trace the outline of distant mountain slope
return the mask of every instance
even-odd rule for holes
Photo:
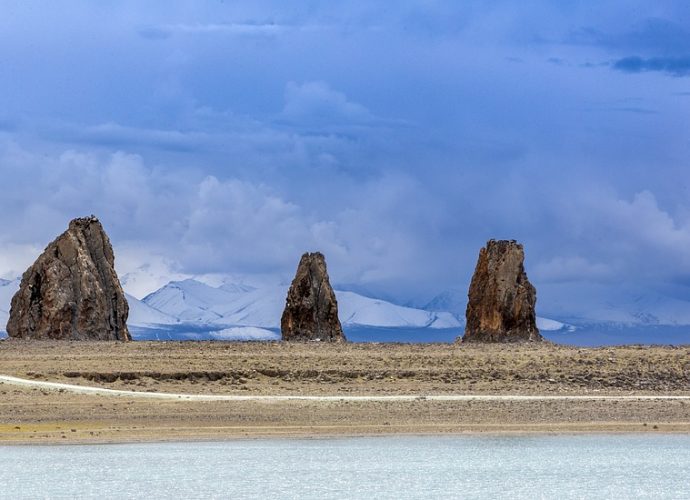
[[[634,329],[639,333],[639,327],[678,327],[690,325],[690,294],[683,286],[661,290],[626,285],[578,284],[568,283],[566,284],[551,284],[538,286],[537,298],[538,328],[547,331],[566,330],[575,328],[579,331],[594,328],[598,331]],[[458,289],[449,289],[437,295],[423,309],[444,310],[452,312],[460,321],[464,316],[467,298],[466,291]]]
[[[0,280],[0,331],[5,333],[7,324],[9,317],[9,313],[11,300],[14,294],[18,291],[21,280],[19,278],[10,281],[8,280]]]
[[[141,326],[146,325],[166,325],[179,323],[179,320],[153,308],[147,304],[128,294],[125,294],[129,305],[129,310],[128,325],[137,325]]]
[[[464,319],[468,297],[468,293],[466,289],[464,290],[457,288],[452,288],[443,291],[430,300],[422,309],[426,310],[445,311],[453,313],[456,317]]]
[[[664,289],[655,289],[636,286],[589,284],[567,285],[555,284],[542,286],[539,290],[537,307],[547,315],[569,323],[578,324],[612,324],[628,326],[652,325],[673,326],[690,325],[690,294],[685,287],[675,287]]]
[[[256,290],[257,288],[249,285],[232,283],[224,283],[218,287],[218,288],[227,292],[233,293],[237,293],[250,292]]]
[[[213,322],[218,324],[255,326],[265,328],[280,328],[280,322],[286,299],[287,287],[276,286],[258,289],[243,293],[236,293],[232,299],[217,309],[222,317]]]
[[[125,294],[129,305],[130,310],[128,324],[142,325],[157,324],[172,324],[180,322],[175,318],[167,315],[149,306],[131,295]],[[0,280],[0,331],[5,332],[7,322],[9,318],[9,312],[11,297],[19,290],[20,279],[16,279],[11,281],[5,280]]]
[[[455,288],[451,288],[440,293],[422,308],[428,311],[447,311],[453,315],[463,326],[465,322],[464,318],[467,301],[467,291]],[[541,330],[545,331],[572,330],[574,327],[570,324],[555,320],[538,316],[537,319],[537,327]]]
[[[538,313],[552,319],[538,317],[537,324],[551,341],[576,345],[608,345],[632,343],[690,343],[690,301],[683,298],[683,290],[662,291],[623,287],[552,285],[538,288]],[[128,324],[135,338],[158,340],[209,339],[240,340],[279,339],[280,320],[288,286],[271,286],[258,288],[230,283],[214,287],[192,279],[172,282],[141,300],[128,295],[130,310]],[[465,290],[453,289],[439,294],[422,309],[401,306],[350,291],[336,291],[340,317],[349,339],[357,341],[450,342],[462,334],[466,294]],[[0,281],[0,337],[4,336],[12,296],[18,291],[20,279]]]
[[[277,286],[256,289],[239,285],[226,284],[216,288],[192,279],[176,282],[172,282],[142,300],[145,304],[169,316],[184,322],[223,325],[254,326],[264,328],[280,328],[280,320],[285,303],[287,287]],[[461,326],[459,321],[449,313],[428,311],[395,305],[389,302],[362,296],[353,292],[336,291],[339,307],[339,315],[343,325],[359,325],[389,327],[411,327],[452,328]]]
[[[223,316],[213,309],[229,302],[233,299],[233,293],[213,287],[192,279],[181,281],[173,281],[142,299],[145,304],[167,315],[174,317],[183,322],[198,323],[208,323],[219,319]]]
[[[447,312],[441,312],[429,311],[396,305],[389,302],[362,296],[353,292],[346,292],[336,291],[339,307],[339,314],[341,321],[344,325],[364,325],[382,327],[415,327],[448,328],[460,327],[461,323],[451,314]]]

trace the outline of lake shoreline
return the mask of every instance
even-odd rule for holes
[[[538,428],[489,428],[470,430],[422,431],[418,430],[406,431],[395,430],[379,432],[354,432],[345,430],[337,432],[314,433],[305,428],[303,432],[276,433],[248,432],[239,432],[207,437],[186,434],[175,437],[161,435],[145,437],[136,437],[125,432],[116,438],[112,437],[101,440],[77,439],[67,440],[54,437],[37,439],[21,438],[17,440],[7,439],[7,434],[0,441],[0,447],[9,446],[88,446],[134,444],[179,443],[224,443],[231,442],[287,440],[308,441],[377,438],[388,438],[393,439],[410,437],[427,438],[447,437],[457,438],[462,437],[475,438],[479,437],[494,438],[500,437],[553,436],[639,436],[662,435],[690,435],[690,422],[683,424],[662,424],[657,430],[651,425],[647,428],[637,425],[583,426],[578,430],[571,427],[554,427],[545,426]]]

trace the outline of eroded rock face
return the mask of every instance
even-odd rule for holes
[[[543,340],[536,326],[536,290],[528,280],[524,267],[524,247],[513,240],[490,240],[485,247],[481,249],[469,291],[469,299],[466,312],[466,328],[462,342],[508,342],[539,341]]]
[[[281,325],[282,339],[289,341],[295,340],[302,341],[312,340],[325,341],[346,341],[338,316],[338,309],[335,294],[330,284],[324,256],[320,253],[306,253],[302,256],[294,279],[287,294],[286,306],[281,319]]]
[[[131,340],[126,324],[129,308],[114,267],[114,256],[111,244],[101,224],[95,216],[72,220],[67,230],[49,245],[32,266],[24,273],[19,290],[12,299],[7,331],[9,337],[29,339],[96,340]]]

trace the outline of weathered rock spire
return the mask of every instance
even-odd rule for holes
[[[71,220],[68,229],[49,245],[30,268],[24,273],[19,290],[12,299],[7,331],[10,337],[30,339],[97,340],[131,340],[126,323],[129,310],[125,296],[114,268],[114,255],[110,241],[98,219],[94,216]]]
[[[481,249],[469,290],[466,314],[466,327],[462,342],[506,342],[539,341],[543,340],[536,326],[536,290],[528,280],[524,267],[524,251],[522,245],[513,240],[490,240],[485,247]]]
[[[281,320],[282,340],[291,340],[346,341],[338,316],[338,309],[335,294],[330,284],[324,257],[320,252],[306,253],[302,256],[297,269],[296,275],[288,291],[285,308]]]

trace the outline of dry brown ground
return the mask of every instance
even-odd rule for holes
[[[76,384],[143,391],[254,395],[266,395],[525,394],[612,395],[643,394],[690,395],[690,347],[632,347],[581,349],[550,345],[532,346],[425,345],[385,344],[322,344],[183,342],[84,343],[0,341],[0,374]],[[152,401],[64,393],[0,385],[0,442],[56,442],[170,439],[213,439],[242,436],[452,432],[690,431],[690,403],[686,401],[368,401],[194,402]]]

